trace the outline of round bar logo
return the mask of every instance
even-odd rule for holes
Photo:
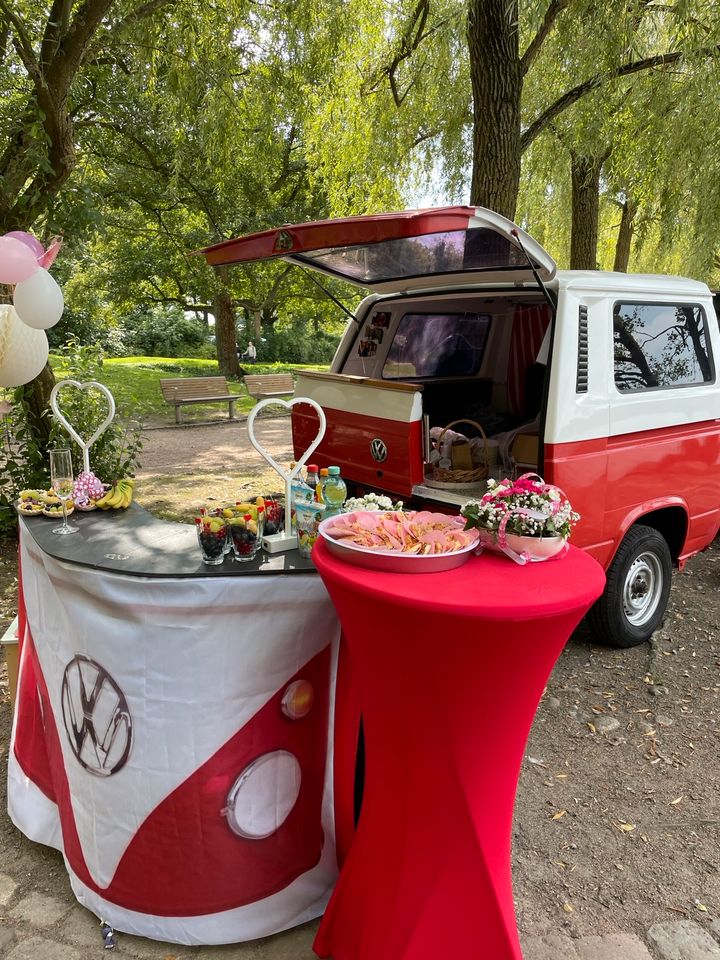
[[[373,458],[378,462],[383,462],[387,459],[388,451],[386,445],[383,440],[379,438],[376,438],[371,441],[371,453]]]
[[[63,677],[61,695],[63,721],[72,751],[83,768],[93,775],[107,777],[119,771],[127,761],[132,747],[132,721],[126,698],[110,674],[97,662],[83,655],[77,655],[66,666]]]

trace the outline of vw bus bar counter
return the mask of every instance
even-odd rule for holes
[[[311,563],[292,553],[214,567],[202,564],[194,526],[159,521],[135,506],[121,513],[72,517],[80,532],[72,537],[52,537],[52,522],[42,518],[20,518],[19,638],[21,643],[19,685],[8,767],[8,805],[13,822],[27,837],[62,851],[74,894],[83,905],[119,931],[176,943],[211,944],[251,940],[283,930],[322,914],[337,874],[328,767],[328,732],[333,679],[331,667],[340,632],[334,608]]]

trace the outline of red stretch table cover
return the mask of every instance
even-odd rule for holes
[[[319,541],[312,556],[338,611],[362,708],[366,749],[365,793],[358,828],[313,948],[319,956],[336,960],[433,960],[447,956],[493,960],[521,959],[512,899],[510,859],[512,813],[520,765],[537,704],[556,659],[575,626],[604,587],[604,573],[590,556],[572,547],[564,559],[518,567],[502,556],[486,554],[448,572],[416,575],[377,573],[337,561]]]

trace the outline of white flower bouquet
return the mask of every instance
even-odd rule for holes
[[[369,493],[362,497],[349,498],[343,503],[343,512],[366,511],[399,511],[403,509],[403,502],[399,501],[395,503],[387,496]]]
[[[546,558],[563,548],[571,533],[573,525],[580,519],[559,487],[545,483],[537,474],[526,474],[516,480],[487,480],[488,492],[479,500],[470,500],[461,508],[461,514],[466,520],[466,529],[478,529],[485,544],[496,545],[515,559],[520,555],[536,559]],[[554,547],[539,541],[553,541]]]

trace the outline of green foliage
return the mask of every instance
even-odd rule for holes
[[[49,466],[28,425],[30,412],[21,387],[14,391],[10,413],[2,419],[2,433],[0,483],[0,537],[8,535],[16,527],[16,516],[12,504],[22,488],[46,488],[50,485]],[[132,419],[120,412],[90,450],[90,467],[104,482],[115,482],[119,477],[133,475],[139,464],[139,457],[143,444],[141,432],[142,424],[136,417]],[[66,387],[59,395],[60,410],[82,438],[89,438],[107,416],[107,400],[99,391],[82,391]],[[97,346],[81,346],[73,341],[61,351],[60,362],[66,378],[85,383],[92,381],[102,382],[103,355]],[[50,435],[50,447],[69,446],[72,452],[74,471],[76,475],[83,470],[82,452],[53,417]]]
[[[76,309],[66,306],[61,319],[58,324],[46,331],[51,350],[57,350],[74,341],[78,343],[99,346],[105,356],[116,356],[128,353],[126,330],[119,324],[109,324],[106,317],[95,312],[91,309]]]
[[[173,411],[163,399],[160,387],[160,380],[168,377],[219,376],[217,361],[198,358],[142,357],[106,358],[94,378],[105,385],[112,393],[119,408],[132,410],[137,417],[167,425],[173,423]],[[259,362],[246,370],[253,373],[269,373],[292,372],[297,368],[290,363],[278,362],[273,363]],[[230,391],[237,393],[239,398],[236,407],[238,413],[248,413],[256,401],[248,396],[242,383],[230,380]],[[58,378],[71,377],[70,368],[64,366],[61,356],[51,356],[52,367]],[[216,418],[219,412],[208,405],[192,409],[192,418]],[[314,367],[320,369],[325,365],[313,362]],[[299,365],[303,368],[307,366],[306,362]]]
[[[124,327],[125,333],[124,343],[126,355],[170,356],[174,353],[183,356],[192,355],[193,351],[200,349],[207,342],[207,328],[201,321],[185,316],[179,307],[161,308],[141,310],[126,318]]]
[[[314,328],[306,322],[290,322],[282,325],[278,324],[269,329],[263,343],[258,344],[258,360],[262,361],[273,357],[282,358],[283,362],[297,364],[329,364],[335,353],[341,336],[320,328]]]

